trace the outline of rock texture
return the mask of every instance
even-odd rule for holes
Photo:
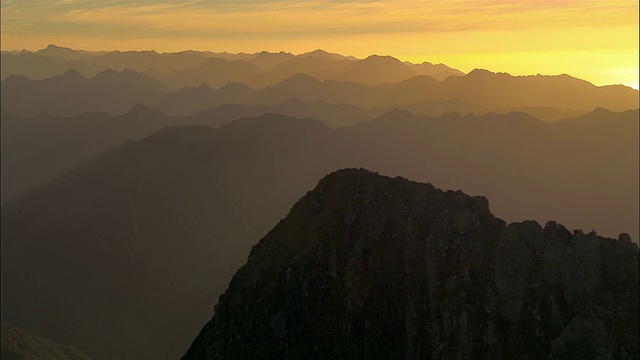
[[[37,359],[48,360],[90,360],[90,358],[71,347],[66,345],[62,345],[19,328],[2,322],[1,332],[0,358],[4,360],[33,360]]]
[[[391,179],[366,170],[341,170],[327,176],[294,206],[289,215],[253,248],[246,265],[237,272],[225,294],[221,296],[213,318],[202,330],[183,359],[448,359],[502,358],[507,359],[557,358],[638,359],[638,249],[624,233],[616,240],[566,229],[551,221],[544,228],[532,221],[508,224],[490,214],[487,199],[452,191],[444,192],[428,184],[419,184],[401,178]]]

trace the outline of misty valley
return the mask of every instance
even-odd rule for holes
[[[226,52],[86,51],[51,45],[37,51],[1,51],[1,267],[2,359],[106,360],[119,359],[638,359],[640,355],[639,264],[639,91],[623,85],[597,86],[567,74],[519,76],[476,69],[466,73],[444,64],[414,63],[379,54],[361,58],[319,50],[298,54],[283,52],[232,53]]]

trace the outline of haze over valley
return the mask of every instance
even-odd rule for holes
[[[453,0],[396,8],[381,2],[297,4],[215,4],[198,1],[155,4],[109,1],[102,5],[48,1],[40,8],[13,1],[3,2],[3,43],[1,58],[0,207],[2,358],[74,360],[145,359],[359,359],[590,358],[637,359],[640,353],[638,264],[639,208],[639,96],[636,72],[622,82],[614,69],[627,69],[626,36],[611,39],[611,68],[597,68],[598,49],[581,64],[554,63],[555,72],[545,72],[552,60],[522,62],[512,75],[499,65],[539,42],[516,42],[509,29],[523,38],[547,38],[535,18],[567,37],[576,29],[564,27],[562,19],[610,34],[626,34],[628,4],[603,5],[490,3],[474,6]],[[502,33],[503,53],[494,53],[492,64],[473,44],[472,38],[488,48],[486,31]],[[416,55],[436,34],[442,39],[432,56],[387,55],[414,45]],[[344,29],[331,24],[321,33],[315,20],[319,15],[343,20]],[[584,49],[558,35],[569,59]],[[266,16],[276,14],[301,30],[296,33]],[[453,40],[470,48],[467,58],[453,51]],[[607,8],[597,24],[576,14],[594,15]],[[263,19],[261,24],[236,25],[239,19]],[[417,10],[432,14],[432,30]],[[118,50],[115,37],[132,33]],[[495,20],[490,30],[480,18],[480,14]],[[551,43],[547,59],[561,56]],[[205,29],[213,46],[201,46]],[[215,32],[204,19],[218,19]],[[275,51],[273,38],[283,42]]]

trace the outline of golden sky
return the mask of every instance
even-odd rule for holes
[[[442,0],[404,1],[382,0],[356,1],[284,1],[256,0],[234,1],[207,0],[141,1],[109,0],[1,0],[2,50],[22,49],[37,50],[51,43],[76,49],[95,50],[155,50],[159,52],[170,52],[190,49],[233,52],[286,51],[296,54],[320,48],[332,52],[363,57],[373,54],[388,55],[414,62],[444,63],[465,72],[480,68],[520,75],[541,73],[550,75],[566,73],[589,81],[597,85],[622,84],[638,88],[638,0],[544,0],[518,1],[496,0]]]

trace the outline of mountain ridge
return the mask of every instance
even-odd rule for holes
[[[559,219],[568,226],[592,227],[604,233],[634,232],[638,204],[630,199],[638,188],[637,179],[627,174],[637,165],[637,112],[625,114],[623,119],[607,123],[606,129],[574,123],[560,124],[538,122],[523,114],[495,115],[448,115],[435,118],[413,116],[410,112],[390,112],[382,119],[338,130],[329,128],[317,122],[273,115],[240,121],[217,129],[204,126],[172,126],[139,140],[117,142],[118,146],[2,206],[2,319],[80,349],[95,358],[130,358],[134,357],[175,358],[185,351],[205,319],[211,317],[211,300],[221,294],[235,270],[245,261],[250,247],[290,210],[292,205],[324,175],[339,168],[359,166],[382,172],[490,197],[494,213],[514,219]],[[138,115],[155,112],[139,107],[120,122],[125,125]],[[100,322],[99,338],[85,330]],[[47,314],[48,322],[32,314]],[[64,320],[73,315],[78,321],[69,323]],[[573,152],[581,154],[583,160],[576,160]]]
[[[31,115],[41,112],[48,112],[54,115],[69,116],[89,111],[106,111],[115,115],[121,113],[137,103],[161,110],[170,115],[189,115],[205,109],[231,102],[247,105],[263,104],[268,105],[279,103],[286,98],[297,97],[307,101],[321,101],[337,104],[347,104],[365,108],[405,106],[409,104],[442,101],[457,101],[491,111],[503,111],[507,109],[532,109],[546,118],[562,116],[563,111],[568,114],[585,113],[599,107],[620,111],[638,108],[638,91],[627,87],[619,86],[598,87],[582,80],[563,76],[541,77],[514,76],[483,71],[481,75],[476,71],[464,76],[455,76],[439,81],[427,75],[416,75],[392,84],[370,86],[348,81],[337,81],[330,78],[322,81],[310,75],[299,72],[275,84],[256,89],[237,81],[231,81],[233,76],[217,79],[217,88],[213,89],[210,85],[202,89],[203,78],[196,74],[192,86],[169,92],[160,82],[151,80],[148,75],[129,72],[127,76],[117,75],[127,81],[114,80],[106,83],[98,81],[102,76],[86,79],[78,71],[70,70],[65,74],[41,80],[32,80],[19,76],[12,76],[2,81],[2,101],[4,110],[19,115]],[[215,59],[215,63],[234,64],[225,60]],[[242,60],[235,60],[247,66],[256,67]],[[195,93],[187,96],[188,91]],[[398,62],[398,66],[407,66]]]
[[[638,353],[638,289],[637,285],[638,247],[622,233],[616,241],[576,231],[572,234],[561,225],[549,221],[544,227],[532,221],[508,224],[490,214],[486,197],[470,197],[459,191],[442,191],[429,184],[419,184],[400,178],[388,178],[360,169],[343,169],[328,175],[294,205],[288,216],[275,226],[252,250],[247,262],[234,276],[227,291],[220,298],[213,318],[204,326],[182,360],[265,357],[272,358],[342,359],[429,358],[528,357],[563,357],[571,355],[633,356]]]
[[[59,344],[31,333],[23,329],[2,322],[2,343],[0,349],[0,356],[5,360],[22,360],[37,359],[60,360],[90,360],[90,358],[69,346]]]

